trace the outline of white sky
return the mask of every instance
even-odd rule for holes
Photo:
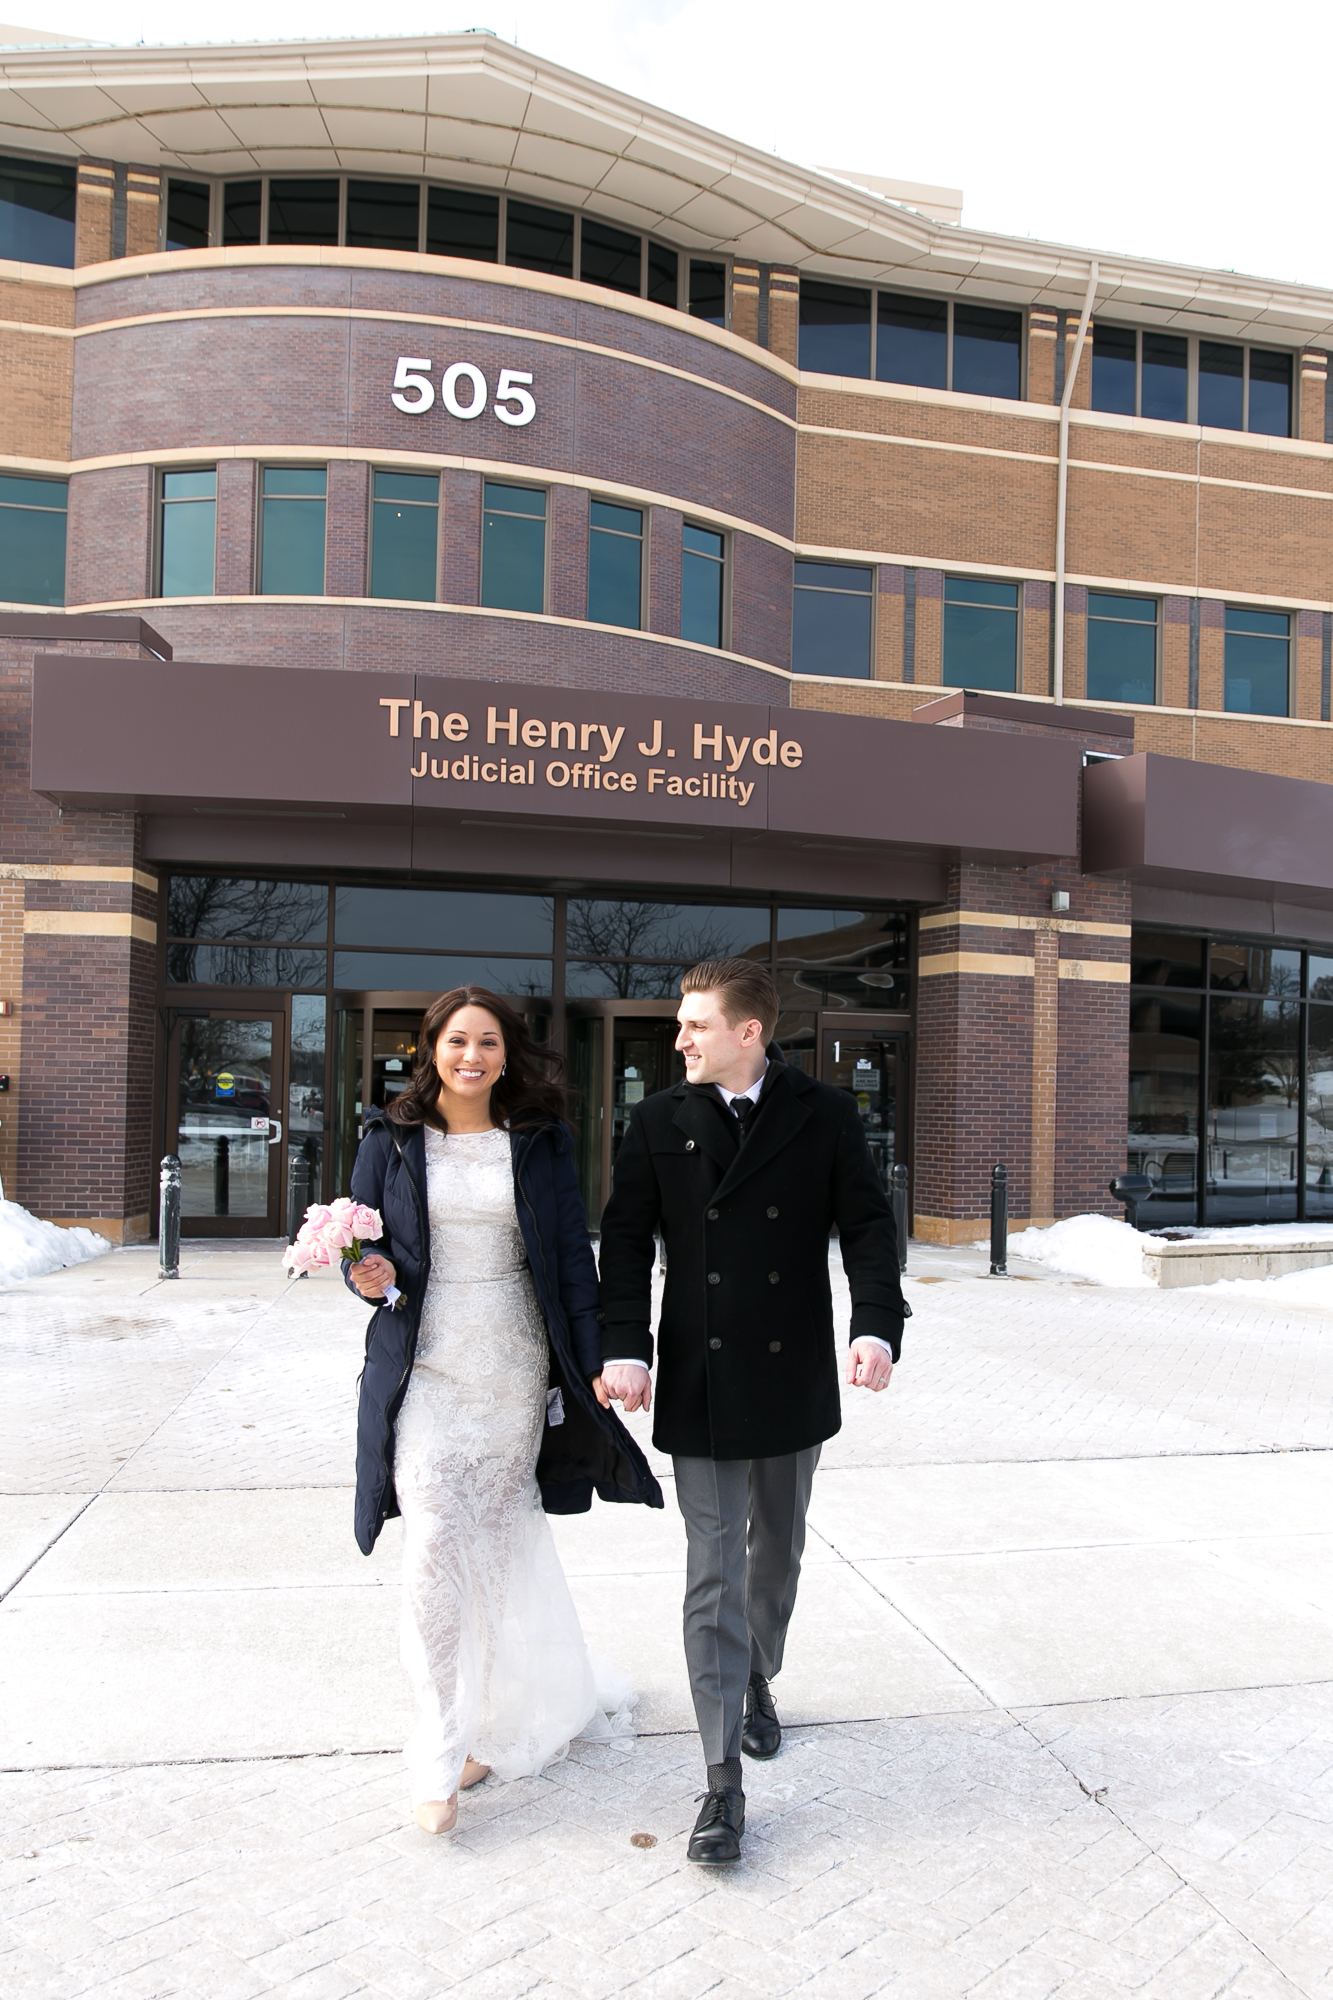
[[[588,0],[455,0],[443,17],[409,0],[396,12],[341,0],[228,0],[206,16],[232,40],[365,34],[369,22],[403,35],[484,26],[530,50],[708,126],[794,160],[964,188],[966,222],[987,229],[1333,286],[1330,178],[1323,152],[1333,15],[1317,5],[1290,16],[1230,0],[1087,7],[1034,0],[953,0],[928,6],[888,0]],[[174,42],[180,39],[180,0],[0,0],[0,15],[30,27],[107,40]]]

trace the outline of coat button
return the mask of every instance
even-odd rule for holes
[[[781,1351],[781,1341],[773,1341],[769,1343],[769,1352],[775,1354]]]
[[[710,1349],[717,1350],[721,1348],[722,1343],[719,1337],[711,1337],[709,1343]]]
[[[708,1275],[708,1282],[712,1285],[716,1285],[720,1283],[720,1274],[716,1272],[710,1272]]]
[[[769,1273],[769,1282],[774,1285],[778,1284],[780,1280],[779,1273],[775,1271]]]
[[[766,1212],[768,1219],[777,1219],[779,1212],[776,1206],[769,1206]]]
[[[719,1216],[719,1211],[715,1208],[707,1210],[707,1220],[717,1220]]]
[[[692,1140],[687,1140],[685,1146],[685,1151],[690,1151],[695,1150],[695,1142]]]

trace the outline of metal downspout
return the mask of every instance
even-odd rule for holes
[[[1064,701],[1064,654],[1066,535],[1068,468],[1069,413],[1099,277],[1099,263],[1093,259],[1078,328],[1072,360],[1068,370],[1060,405],[1059,420],[1054,626],[1053,693],[1057,705]]]

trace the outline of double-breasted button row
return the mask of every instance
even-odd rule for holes
[[[780,1275],[777,1271],[769,1272],[769,1283],[775,1285],[780,1282]]]
[[[773,1341],[769,1343],[769,1352],[775,1354],[781,1351],[781,1341]]]
[[[708,1284],[715,1285],[721,1283],[720,1273],[716,1272],[708,1272]]]
[[[708,1221],[717,1220],[719,1217],[719,1211],[715,1208],[711,1208],[706,1212]]]
[[[767,1219],[777,1219],[780,1210],[775,1206],[769,1206],[766,1211]]]
[[[721,1339],[717,1337],[711,1337],[709,1343],[710,1349],[717,1350],[721,1348],[722,1344]]]

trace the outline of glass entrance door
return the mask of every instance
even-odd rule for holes
[[[674,1014],[662,1015],[647,1002],[589,1003],[569,1020],[570,1080],[576,1127],[576,1158],[589,1226],[596,1229],[611,1188],[615,1161],[636,1104],[684,1079],[684,1065],[674,1046],[679,1027]]]
[[[177,1013],[172,1025],[167,1146],[182,1159],[182,1234],[197,1236],[276,1236],[282,1233],[281,1208],[282,1121],[274,1112],[282,1103],[282,1074],[285,1050],[285,1020],[283,1014],[203,1010]]]
[[[902,1082],[905,1070],[905,1037],[894,1029],[825,1024],[821,1038],[821,1080],[854,1096],[875,1163],[887,1191],[893,1166],[905,1155]]]

